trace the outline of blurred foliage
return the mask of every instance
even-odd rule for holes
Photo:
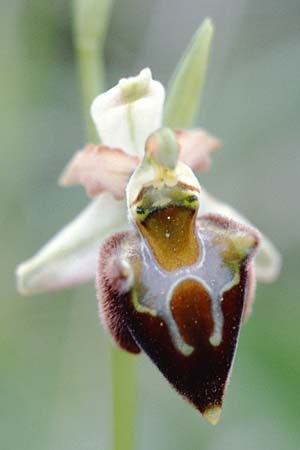
[[[273,0],[227,0],[206,0],[176,3],[176,10],[172,1],[116,0],[105,48],[109,86],[120,77],[136,73],[143,66],[150,66],[156,78],[166,83],[177,61],[195,29],[205,16],[212,16],[216,26],[216,38],[199,120],[199,124],[224,139],[224,148],[215,156],[212,171],[199,180],[211,191],[236,206],[277,243],[283,255],[284,265],[280,279],[273,285],[259,286],[253,315],[242,331],[233,374],[220,425],[213,429],[201,419],[199,414],[177,396],[145,357],[139,357],[138,413],[138,449],[177,450],[219,449],[294,450],[299,449],[300,352],[299,313],[300,214],[298,204],[300,159],[299,146],[300,89],[299,74],[300,5],[298,0],[277,1]],[[2,0],[0,35],[1,63],[1,164],[0,168],[1,236],[0,395],[0,448],[7,450],[83,450],[110,449],[110,384],[107,339],[98,323],[97,310],[93,285],[57,294],[23,299],[16,294],[13,275],[15,265],[30,255],[87,202],[81,189],[61,190],[55,181],[72,152],[83,144],[84,138],[77,74],[73,56],[69,2],[36,0]]]

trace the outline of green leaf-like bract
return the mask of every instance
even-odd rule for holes
[[[210,19],[205,19],[197,31],[186,51],[179,63],[172,78],[169,86],[167,99],[165,107],[164,118],[164,125],[173,128],[187,128],[192,126],[198,110],[205,79],[207,67],[211,41],[213,34],[213,25]]]

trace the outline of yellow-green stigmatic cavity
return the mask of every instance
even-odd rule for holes
[[[135,222],[143,236],[147,241],[160,266],[165,270],[170,271],[195,263],[199,256],[200,249],[195,232],[195,223],[198,207],[198,196],[191,190],[179,184],[172,188],[166,187],[160,188],[149,188],[144,190],[141,195],[141,200],[136,202],[135,209]]]
[[[145,238],[148,242],[157,260],[163,269],[170,271],[184,266],[193,264],[197,259],[199,255],[199,249],[194,230],[195,216],[195,212],[188,208],[170,206],[151,212],[143,222],[138,223],[139,228]]]

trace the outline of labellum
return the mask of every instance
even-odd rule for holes
[[[132,353],[138,353],[142,350],[147,354],[174,388],[197,408],[210,423],[215,424],[219,421],[224,394],[231,370],[249,286],[251,262],[259,242],[256,230],[216,214],[197,216],[201,199],[201,191],[198,181],[189,167],[178,161],[179,149],[173,133],[170,129],[161,129],[148,138],[144,159],[132,176],[127,187],[127,204],[130,218],[133,225],[132,230],[113,235],[103,243],[100,253],[97,283],[101,318],[119,346]]]

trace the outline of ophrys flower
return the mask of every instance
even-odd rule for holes
[[[73,158],[61,178],[62,185],[83,183],[89,195],[96,197],[84,212],[49,242],[35,257],[18,267],[18,285],[21,292],[28,294],[67,287],[94,278],[97,272],[99,299],[103,319],[118,344],[127,350],[136,353],[143,349],[180,393],[190,400],[213,424],[217,422],[236,346],[242,314],[248,315],[254,294],[255,270],[257,279],[272,279],[278,272],[280,258],[272,244],[248,225],[246,220],[231,208],[213,199],[202,189],[191,169],[207,170],[209,166],[209,154],[219,147],[219,141],[202,130],[161,129],[164,100],[164,88],[158,81],[152,81],[150,69],[145,69],[136,77],[121,80],[118,85],[95,99],[92,106],[92,114],[103,145],[90,144]],[[101,245],[101,257],[97,271],[97,253]]]

